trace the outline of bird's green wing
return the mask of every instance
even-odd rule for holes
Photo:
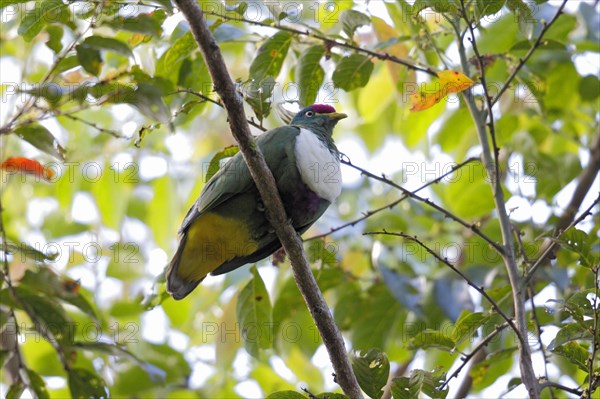
[[[213,209],[236,196],[246,193],[253,189],[253,181],[241,152],[238,152],[211,178],[202,191],[201,195],[187,213],[179,232],[185,232],[198,216]],[[261,150],[269,167],[273,173],[277,182],[285,184],[289,177],[289,165],[295,165],[294,143],[300,129],[292,126],[284,126],[270,130],[257,138],[257,144]],[[294,168],[293,173],[298,173]]]

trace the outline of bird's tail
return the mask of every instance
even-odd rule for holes
[[[178,270],[182,255],[186,244],[187,234],[183,233],[180,240],[178,248],[168,267],[166,274],[167,286],[167,292],[176,300],[182,299],[188,295],[204,278],[204,277],[198,280],[187,280],[178,276]]]

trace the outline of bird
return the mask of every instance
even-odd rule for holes
[[[179,245],[166,271],[167,291],[176,301],[182,299],[192,292],[209,274],[214,276],[229,272],[246,264],[257,262],[269,256],[281,248],[281,244],[273,228],[267,220],[265,207],[241,153],[237,152],[206,184],[197,199],[186,215],[179,231]],[[332,137],[334,127],[346,114],[337,112],[333,106],[325,104],[314,104],[299,111],[287,126],[276,127],[259,136],[256,141],[275,179],[287,216],[298,234],[302,234],[319,218],[341,193],[342,185],[338,150]]]

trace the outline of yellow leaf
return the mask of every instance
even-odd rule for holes
[[[410,98],[412,105],[410,111],[415,112],[421,111],[431,107],[440,101],[450,93],[457,93],[467,89],[476,83],[461,72],[449,70],[445,70],[438,73],[438,79],[428,84],[422,85],[419,91],[411,94]]]
[[[460,72],[456,71],[449,70],[445,70],[438,73],[440,84],[444,92],[446,90],[446,94],[453,93],[457,93],[467,89],[474,85],[475,82],[465,75]]]

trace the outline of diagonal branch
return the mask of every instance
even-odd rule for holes
[[[508,324],[514,331],[520,342],[527,338],[523,336],[515,324],[513,320],[506,315],[494,300],[485,290],[484,288],[476,284],[465,274],[451,263],[448,260],[437,253],[415,236],[412,236],[402,232],[389,232],[385,230],[380,231],[370,232],[363,233],[365,235],[386,235],[402,237],[403,238],[416,243],[439,261],[451,269],[457,274],[485,298],[492,307]]]
[[[593,202],[579,217],[569,224],[565,229],[555,236],[555,238],[551,243],[545,250],[531,267],[528,271],[526,275],[523,280],[523,286],[527,285],[539,267],[543,264],[546,259],[553,251],[559,244],[556,238],[558,238],[565,232],[571,228],[578,224],[588,216],[592,215],[591,210],[600,203],[600,194]]]
[[[440,212],[450,219],[462,225],[490,244],[500,255],[504,255],[504,250],[498,243],[494,241],[480,230],[475,224],[471,224],[444,208],[434,203],[434,202],[427,198],[422,197],[416,194],[417,191],[412,192],[383,176],[376,175],[364,169],[354,165],[349,162],[342,162],[349,166],[350,166],[359,171],[364,175],[389,185],[401,191],[406,196],[424,203]]]
[[[253,25],[263,27],[273,28],[299,35],[314,38],[324,42],[327,47],[339,47],[344,48],[368,55],[374,58],[384,61],[388,61],[405,66],[409,69],[426,73],[433,76],[437,76],[437,74],[432,68],[419,66],[411,62],[387,53],[382,53],[362,48],[358,46],[339,40],[333,40],[320,34],[306,30],[305,31],[281,25],[274,25],[261,22],[254,20],[246,19],[238,16],[233,17],[211,11],[205,11],[205,14],[228,20],[241,21]]]
[[[231,130],[238,143],[251,175],[266,206],[268,218],[290,259],[294,277],[324,342],[336,374],[335,378],[346,395],[353,399],[363,398],[362,394],[350,364],[344,342],[340,332],[334,321],[331,313],[314,278],[299,236],[289,222],[278,191],[275,180],[249,130],[242,102],[230,77],[219,47],[204,19],[204,15],[196,0],[176,0],[177,5],[189,23],[194,37],[202,53],[217,91],[226,109]]]
[[[460,366],[449,376],[440,388],[440,389],[444,389],[449,383],[452,379],[457,377],[465,366],[469,363],[470,360],[482,352],[483,348],[484,348],[503,330],[508,327],[508,323],[503,323],[503,324],[495,326],[495,329],[478,343],[469,354],[465,355],[461,358],[462,362]],[[456,396],[461,397],[461,394]]]
[[[491,101],[492,106],[497,102],[510,85],[515,78],[518,73],[524,66],[529,59],[533,54],[540,46],[542,44],[542,40],[544,36],[549,29],[556,21],[561,14],[568,0],[563,0],[556,13],[552,19],[547,23],[543,23],[543,27],[538,37],[532,46],[523,58],[520,59],[518,64],[507,79],[499,90],[496,96]]]
[[[321,234],[304,239],[305,242],[325,237],[331,234],[341,230],[347,227],[354,226],[360,222],[384,210],[393,208],[398,204],[408,198],[409,198],[409,194],[403,193],[400,197],[392,202],[378,208],[366,211],[362,216],[349,222],[343,224],[334,228],[331,228],[329,232]],[[412,192],[414,194],[433,184],[437,183],[446,177],[470,163],[477,161],[477,158],[470,158],[465,161],[454,166],[447,172],[433,180],[428,182]],[[342,159],[342,163],[355,168],[358,170],[362,170],[355,166],[349,161]]]

